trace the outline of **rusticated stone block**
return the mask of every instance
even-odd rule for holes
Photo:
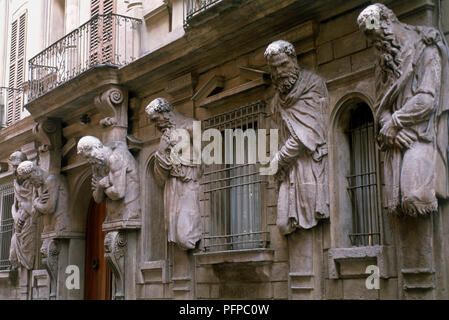
[[[273,298],[276,299],[288,299],[288,283],[286,282],[274,282],[272,283],[273,291]]]
[[[325,298],[328,299],[335,299],[335,300],[339,299],[343,299],[343,281],[341,280],[329,280],[327,279],[325,283]]]
[[[334,59],[333,48],[332,42],[328,42],[322,45],[317,48],[317,61],[318,65],[320,65],[331,61]]]
[[[340,58],[348,55],[365,49],[367,45],[367,41],[365,37],[362,32],[356,32],[349,35],[339,39],[333,41],[333,45],[335,56],[335,58]]]
[[[196,290],[197,299],[198,298],[202,299],[200,298],[209,299],[210,297],[210,286],[206,284],[198,284]]]
[[[376,59],[374,53],[374,48],[369,48],[371,49],[364,50],[355,54],[351,56],[351,62],[352,72],[358,71],[367,67],[372,66],[375,64]]]
[[[333,61],[329,63],[322,65],[318,67],[318,73],[324,77],[326,79],[333,79],[342,76],[351,72],[351,69],[350,56],[342,58]]]
[[[320,25],[320,29],[319,34],[317,40],[317,44],[321,44],[338,38],[356,31],[358,30],[357,23],[356,23],[359,11],[356,10],[350,13],[328,21]]]
[[[375,300],[379,299],[379,290],[374,290],[376,289],[371,290],[367,289],[365,283],[366,279],[347,279],[343,281],[343,298],[353,300]]]

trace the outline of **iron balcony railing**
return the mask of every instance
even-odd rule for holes
[[[29,77],[28,102],[35,99],[97,65],[110,65],[120,67],[132,62],[137,58],[139,47],[137,28],[142,20],[115,14],[97,15],[87,22],[71,32],[29,60]]]
[[[0,87],[0,128],[4,128],[9,126],[20,120],[22,114],[24,102],[24,93],[22,89],[4,87]]]

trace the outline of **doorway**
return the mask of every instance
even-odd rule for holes
[[[111,284],[112,274],[110,269],[107,265],[104,256],[104,241],[106,233],[102,231],[102,224],[107,214],[106,205],[105,201],[98,205],[93,199],[91,199],[88,211],[86,225],[86,237],[85,260],[85,289],[84,296],[85,300],[111,300]]]

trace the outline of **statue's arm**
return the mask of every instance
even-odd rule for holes
[[[429,120],[435,109],[435,100],[438,98],[436,89],[441,86],[441,58],[437,48],[435,47],[428,47],[423,54],[423,58],[421,59],[420,68],[423,72],[417,75],[414,85],[414,95],[398,110],[392,115],[392,124],[398,128],[405,128],[423,121]]]
[[[97,176],[93,176],[92,179],[92,195],[96,203],[100,203],[103,202],[104,198],[104,188],[100,187],[98,183],[100,179],[101,178]]]
[[[282,167],[289,166],[300,154],[304,149],[302,144],[299,140],[292,136],[290,136],[285,143],[280,149],[277,156],[278,160],[278,164]]]
[[[43,214],[53,214],[56,210],[56,206],[59,194],[59,183],[58,179],[54,176],[50,176],[45,183],[45,190],[39,197],[35,199],[34,206],[37,210]]]
[[[125,160],[120,157],[116,156],[110,156],[110,161],[109,186],[106,187],[104,193],[112,200],[119,200],[125,197],[126,191],[126,182],[127,172],[128,166]]]

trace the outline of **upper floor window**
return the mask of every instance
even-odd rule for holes
[[[10,50],[9,70],[8,89],[6,93],[7,94],[6,115],[6,127],[16,122],[21,119],[23,104],[23,95],[21,91],[25,75],[26,53],[27,14],[25,13],[20,16],[20,18],[13,21],[11,25]]]
[[[378,159],[376,146],[373,116],[369,106],[363,103],[359,103],[350,113],[348,136],[350,155],[350,173],[347,177],[348,183],[348,191],[350,195],[352,208],[352,233],[349,234],[351,244],[355,246],[368,246],[380,244],[380,225],[379,220],[380,214],[380,208],[378,194]]]
[[[266,232],[263,211],[263,178],[259,174],[259,166],[248,160],[248,152],[253,152],[249,145],[249,139],[244,137],[243,148],[243,164],[237,161],[237,157],[242,156],[237,139],[230,136],[240,128],[244,134],[249,128],[255,130],[264,126],[264,104],[259,102],[203,120],[203,131],[212,128],[217,129],[221,132],[223,144],[222,149],[223,159],[230,159],[222,164],[206,165],[203,175],[204,208],[206,208],[203,218],[203,243],[205,250],[214,251],[260,248],[266,247],[268,240],[268,236]]]
[[[0,270],[4,270],[8,269],[10,265],[9,258],[10,245],[13,232],[14,224],[11,211],[14,200],[14,192],[12,183],[11,183],[0,186],[0,248]]]

